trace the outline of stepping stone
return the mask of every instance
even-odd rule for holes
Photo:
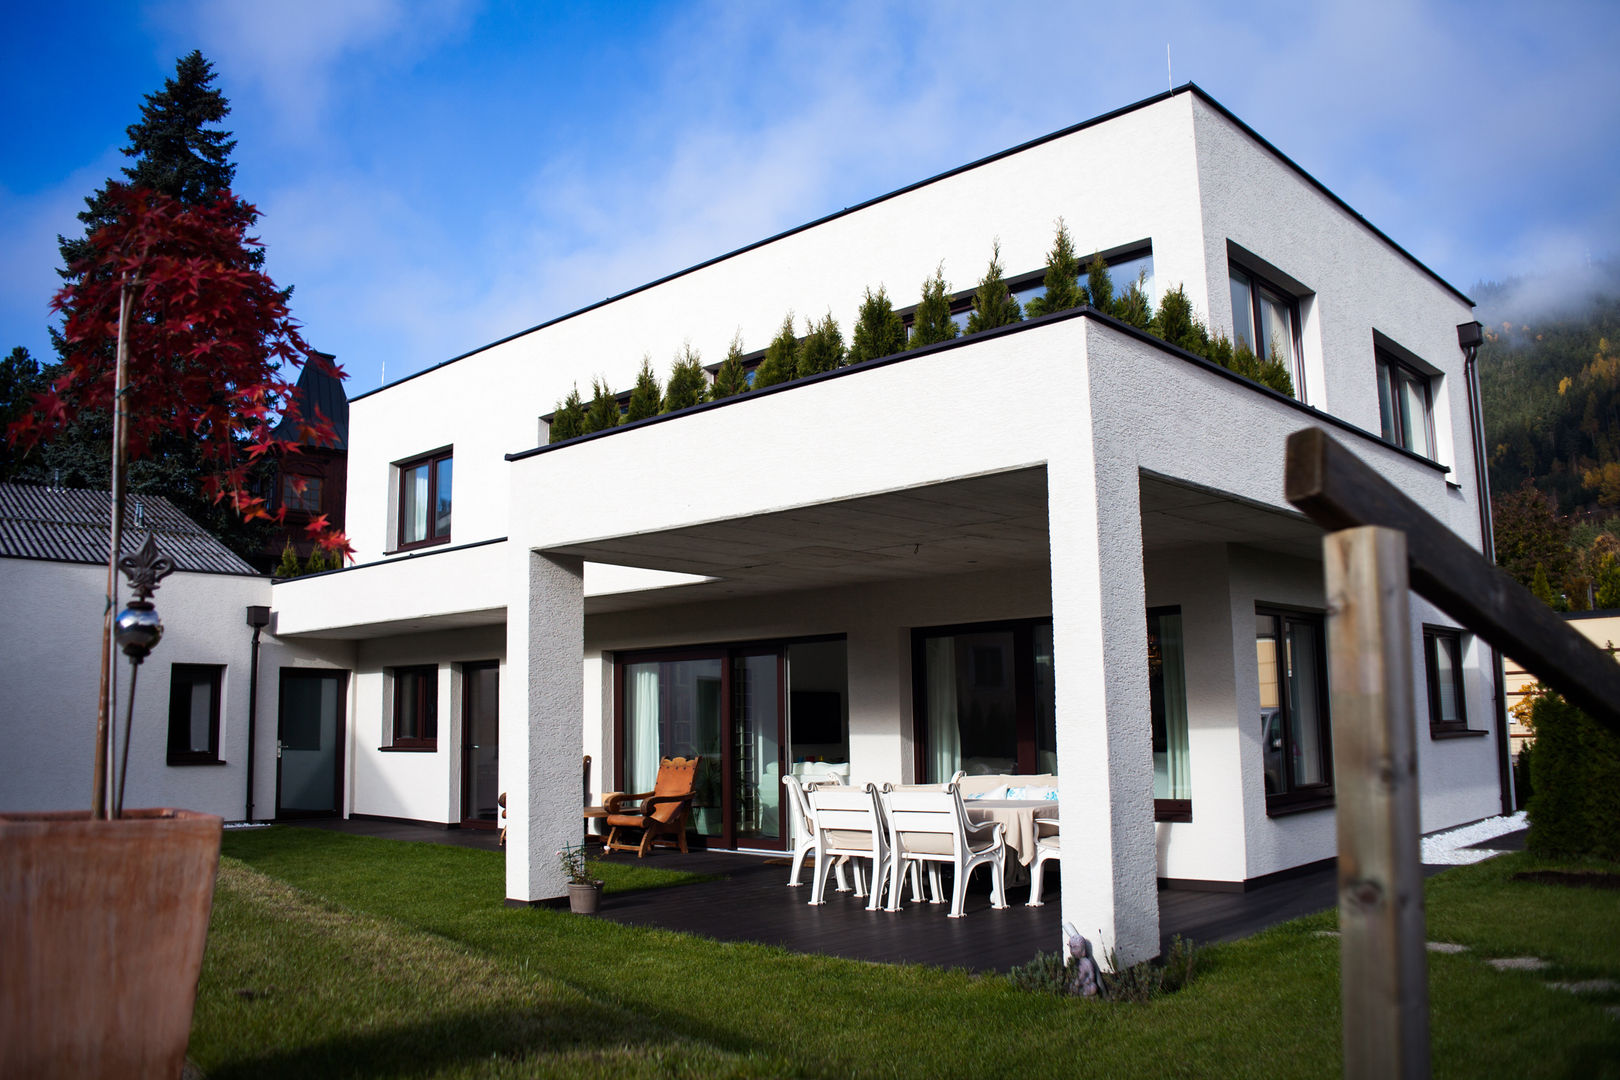
[[[1431,941],[1426,943],[1428,951],[1436,953],[1453,954],[1458,954],[1468,951],[1468,947],[1464,945],[1452,943]]]
[[[1620,988],[1620,983],[1607,979],[1599,978],[1589,980],[1570,982],[1553,982],[1548,984],[1550,987],[1577,994],[1596,993],[1606,993]]]
[[[1606,1011],[1617,1020],[1620,1020],[1620,1005],[1611,1005],[1606,1008]]]
[[[1497,958],[1487,960],[1487,964],[1500,971],[1516,970],[1531,971],[1542,970],[1551,966],[1548,962],[1537,957],[1525,956],[1523,957]]]
[[[1340,932],[1335,930],[1320,930],[1314,932],[1314,936],[1323,937],[1336,938],[1340,938]]]

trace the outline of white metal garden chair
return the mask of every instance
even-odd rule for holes
[[[792,774],[783,776],[782,781],[788,792],[793,814],[800,826],[796,837],[788,886],[797,887],[801,885],[800,876],[806,858],[816,853],[817,829],[815,816],[805,790],[818,786],[836,786],[837,780],[806,781]],[[837,882],[837,892],[850,892],[844,869],[843,859],[835,860],[834,870]]]
[[[882,803],[889,827],[890,865],[890,898],[888,911],[898,910],[901,876],[906,870],[927,862],[938,899],[937,868],[947,862],[955,868],[950,918],[963,917],[966,887],[970,874],[981,865],[989,865],[992,876],[992,908],[1006,908],[1003,857],[1005,849],[1004,827],[999,823],[974,824],[969,821],[955,783],[945,785],[944,789],[885,786]]]
[[[1047,861],[1061,858],[1060,844],[1059,819],[1036,817],[1035,822],[1037,834],[1036,853],[1031,866],[1031,890],[1027,906],[1043,906],[1044,865]]]
[[[879,794],[874,784],[862,786],[816,786],[808,794],[809,809],[815,820],[815,846],[816,864],[811,905],[822,904],[826,879],[837,859],[870,860],[872,865],[870,896],[867,910],[878,910],[889,867],[890,853],[879,802]],[[868,894],[858,861],[855,865],[855,893],[857,897]]]

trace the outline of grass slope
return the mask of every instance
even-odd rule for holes
[[[1188,991],[1144,1005],[1113,1005],[1020,994],[1004,978],[795,955],[775,948],[721,943],[542,910],[503,908],[499,854],[296,830],[228,834],[190,1055],[211,1077],[302,1076],[993,1076],[1318,1077],[1338,1072],[1338,941],[1314,932],[1332,926],[1331,914],[1300,921],[1202,954],[1198,979]],[[1430,885],[1431,937],[1471,945],[1470,954],[1430,956],[1435,1076],[1620,1076],[1620,1022],[1603,1011],[1620,996],[1579,997],[1546,987],[1546,978],[1491,970],[1480,956],[1537,953],[1561,965],[1555,973],[1620,979],[1613,929],[1620,924],[1620,896],[1508,882],[1507,873],[1527,860],[1516,857],[1441,874]]]

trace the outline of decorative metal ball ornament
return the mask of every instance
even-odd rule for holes
[[[163,633],[163,625],[150,599],[160,580],[173,572],[176,567],[172,560],[160,553],[150,532],[144,543],[135,553],[120,560],[118,565],[123,569],[136,596],[116,618],[114,636],[117,643],[134,664],[139,664],[159,642]]]
[[[150,603],[136,601],[116,616],[114,634],[115,640],[124,653],[137,663],[145,658],[161,639],[164,628],[158,614]]]

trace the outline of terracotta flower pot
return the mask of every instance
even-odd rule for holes
[[[568,883],[570,912],[582,914],[595,914],[598,910],[603,882],[597,881],[586,883]]]
[[[2,814],[0,827],[0,1077],[179,1077],[183,1068],[210,913],[221,838],[220,817],[183,810],[141,808],[116,821],[90,821],[86,812]]]

